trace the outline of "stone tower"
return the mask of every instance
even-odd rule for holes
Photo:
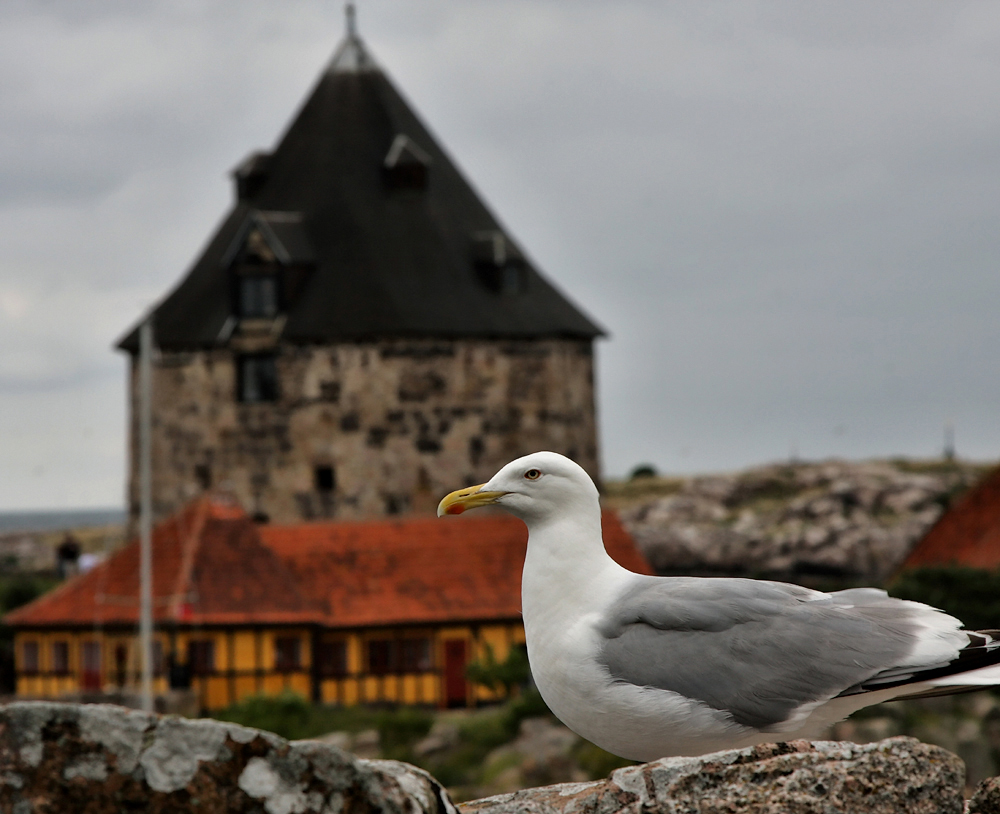
[[[510,459],[541,448],[562,452],[599,476],[592,344],[602,331],[547,281],[489,210],[376,63],[349,23],[347,36],[274,150],[253,153],[233,170],[236,202],[184,279],[152,311],[157,352],[153,372],[153,501],[155,516],[164,517],[201,490],[224,485],[260,519],[283,523],[320,518],[354,518],[431,511],[442,494],[459,486],[483,481]],[[118,346],[131,355],[130,510],[133,520],[138,512],[137,403],[138,329],[132,329]]]

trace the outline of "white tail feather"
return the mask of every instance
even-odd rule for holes
[[[982,686],[1000,685],[1000,664],[996,664],[966,672],[941,677],[923,682],[928,685],[941,687]]]

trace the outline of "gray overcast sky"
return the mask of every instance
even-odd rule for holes
[[[1000,4],[993,2],[639,2],[361,0],[358,26],[371,51],[545,273],[611,332],[599,349],[600,414],[605,471],[615,476],[646,460],[669,472],[720,470],[798,455],[804,458],[940,454],[945,422],[954,422],[959,454],[983,460],[1000,457],[1000,274]],[[183,274],[232,200],[227,171],[250,150],[272,146],[344,33],[342,4],[333,0],[3,0],[0,20],[0,509],[121,504],[125,450],[125,363],[111,348],[117,337]]]

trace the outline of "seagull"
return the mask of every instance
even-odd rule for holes
[[[892,598],[880,589],[858,588],[826,593],[779,582],[732,578],[657,577],[633,573],[612,560],[603,546],[598,489],[582,467],[556,452],[536,452],[508,463],[487,483],[454,491],[439,502],[438,517],[492,504],[524,520],[529,533],[522,579],[522,608],[530,668],[539,691],[552,712],[578,735],[621,757],[645,762],[668,756],[696,755],[768,742],[818,738],[831,725],[863,707],[893,699],[953,693],[1000,684],[1000,631],[967,632],[959,620],[924,604]]]

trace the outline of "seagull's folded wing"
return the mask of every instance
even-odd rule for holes
[[[729,713],[737,723],[757,730],[779,732],[793,729],[818,705],[881,674],[901,676],[949,662],[970,640],[956,619],[917,603],[893,599],[877,589],[858,589],[825,594],[792,585],[744,579],[661,579],[638,576],[610,606],[599,627],[603,639],[599,658],[615,681],[671,691]]]

